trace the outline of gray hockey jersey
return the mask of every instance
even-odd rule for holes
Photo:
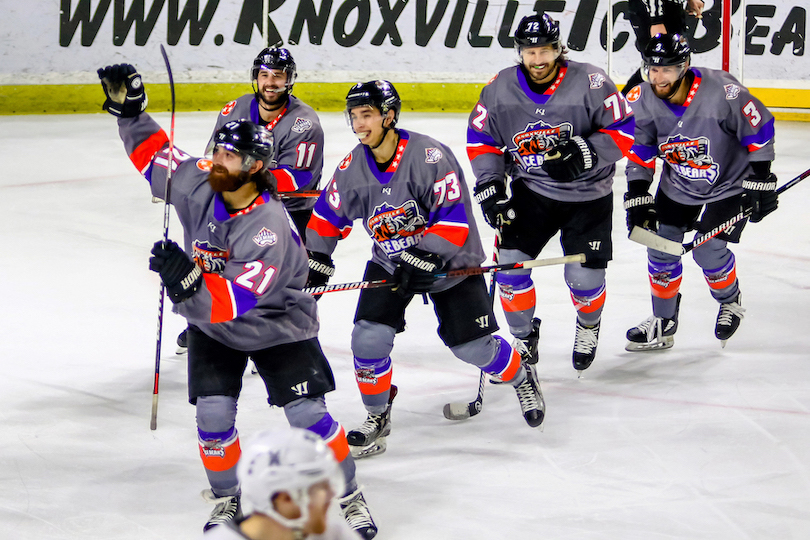
[[[652,183],[656,156],[664,161],[659,187],[672,200],[685,205],[700,205],[724,199],[742,192],[742,180],[751,172],[750,161],[769,161],[774,159],[774,118],[767,108],[731,75],[724,71],[701,68],[690,68],[695,76],[686,101],[681,107],[656,96],[648,84],[641,84],[629,92],[627,98],[632,105],[636,115],[635,142],[631,149],[627,165],[627,181],[642,180]]]
[[[226,104],[220,111],[214,131],[208,145],[208,151],[212,147],[214,133],[227,122],[238,119],[248,119],[255,123],[265,126],[273,133],[277,165],[272,171],[277,181],[277,188],[280,193],[318,189],[323,167],[323,151],[324,135],[318,116],[312,108],[294,96],[290,95],[286,107],[276,119],[266,124],[259,115],[258,104],[253,94],[248,94]],[[300,210],[310,208],[315,204],[315,198],[288,198],[284,203],[289,210]]]
[[[596,200],[611,193],[615,164],[632,145],[633,122],[631,109],[615,85],[599,67],[588,64],[570,61],[560,68],[557,78],[542,95],[531,89],[519,65],[504,69],[484,87],[479,100],[469,118],[467,137],[468,156],[479,185],[494,180],[503,182],[507,172],[515,179],[522,180],[533,191],[554,200],[569,202]],[[560,141],[576,136],[585,138],[593,145],[597,158],[594,167],[572,182],[558,182],[550,178],[541,167],[547,153]],[[512,158],[505,161],[503,153],[508,153]]]
[[[471,210],[471,200],[461,167],[450,149],[441,143],[425,135],[398,129],[400,138],[394,160],[385,172],[380,172],[371,151],[362,144],[356,146],[341,162],[316,203],[307,231],[307,248],[313,251],[332,254],[339,240],[349,235],[355,220],[362,219],[363,226],[373,241],[372,260],[390,272],[394,271],[401,253],[413,245],[437,254],[444,260],[446,270],[480,265],[486,259]],[[437,280],[434,292],[445,290],[458,283],[462,278]]]
[[[206,179],[211,166],[210,160],[194,158],[175,147],[170,187],[170,200],[191,243],[190,254],[204,272],[202,286],[194,296],[175,306],[175,310],[213,339],[237,350],[251,351],[317,337],[318,327],[315,299],[301,291],[308,277],[307,255],[293,222],[282,204],[264,191],[249,208],[230,214],[221,197],[210,188]],[[136,117],[118,119],[120,135],[131,160],[149,182],[154,196],[164,197],[169,164],[166,134],[148,114],[143,113]]]

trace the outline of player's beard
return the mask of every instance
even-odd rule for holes
[[[214,164],[207,178],[212,190],[219,193],[236,191],[251,179],[249,175],[246,171],[240,171],[236,174],[230,173],[227,168],[219,164]]]
[[[288,94],[287,93],[286,88],[282,88],[280,92],[270,92],[270,100],[268,100],[267,92],[269,85],[266,85],[258,94],[260,103],[264,109],[271,111],[281,108],[287,101]]]
[[[666,100],[670,99],[677,93],[681,83],[684,80],[681,78],[673,83],[669,83],[668,86],[664,87],[663,88],[657,85],[652,85],[653,92],[659,99]]]

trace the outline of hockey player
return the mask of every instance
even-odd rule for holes
[[[227,123],[215,133],[213,160],[194,158],[176,148],[169,160],[166,133],[144,112],[146,98],[141,79],[133,66],[123,63],[98,70],[107,98],[104,108],[118,117],[119,131],[129,157],[150,184],[153,195],[163,197],[167,191],[193,248],[191,258],[176,243],[159,241],[153,246],[150,269],[159,273],[176,311],[189,321],[188,399],[195,407],[200,454],[211,488],[203,493],[216,506],[205,528],[237,518],[241,509],[236,467],[241,451],[235,421],[243,371],[250,355],[266,385],[270,403],[283,408],[290,425],[310,430],[326,441],[341,464],[348,490],[341,503],[349,523],[366,538],[372,538],[377,530],[355,479],[355,468],[342,427],[328,413],[324,395],[334,389],[333,374],[317,340],[318,325],[316,304],[311,296],[301,291],[307,279],[307,257],[301,238],[276,194],[274,178],[267,170],[274,153],[271,132],[245,119]],[[170,186],[166,186],[170,163],[173,171]]]
[[[346,435],[355,455],[363,457],[383,452],[391,426],[391,405],[397,389],[393,386],[391,353],[395,335],[404,329],[404,312],[415,294],[426,294],[432,299],[439,322],[439,335],[457,357],[514,385],[525,420],[532,428],[541,425],[544,417],[543,397],[533,371],[522,364],[521,355],[502,338],[492,335],[497,328],[483,275],[436,280],[433,272],[480,265],[486,259],[471,211],[468,191],[461,168],[449,148],[430,137],[396,127],[401,107],[400,99],[393,85],[386,81],[371,81],[352,86],[346,98],[346,119],[360,143],[341,161],[315,206],[306,241],[310,254],[310,286],[325,285],[334,270],[331,256],[339,240],[347,236],[358,218],[375,243],[363,278],[396,280],[396,288],[364,289],[360,294],[351,341],[357,383],[368,414],[366,422]]]
[[[468,120],[467,150],[477,182],[473,191],[488,224],[501,232],[499,263],[510,263],[535,258],[558,231],[565,254],[585,253],[587,262],[565,265],[564,276],[577,312],[576,329],[572,360],[574,368],[580,372],[590,366],[596,355],[602,310],[606,293],[605,271],[612,254],[612,186],[615,164],[632,143],[632,114],[624,99],[604,71],[592,65],[569,61],[561,44],[559,24],[546,14],[523,17],[514,33],[519,64],[502,70],[484,89]],[[496,273],[501,302],[512,335],[525,341],[536,364],[538,320],[533,319],[536,297],[530,269]],[[511,196],[507,195],[505,180],[511,175]]]
[[[242,494],[241,499],[246,518],[210,529],[204,535],[204,540],[348,540],[356,540],[360,538],[346,523],[327,510],[337,493],[342,493],[342,478],[333,454],[320,438],[306,430],[294,428],[288,430],[270,430],[261,432],[249,440],[236,467]]]
[[[774,119],[769,110],[732,76],[724,71],[690,67],[690,46],[683,36],[672,34],[653,36],[644,53],[644,69],[649,83],[638,86],[627,96],[636,114],[635,140],[627,165],[628,192],[625,196],[628,229],[639,226],[657,230],[659,235],[680,243],[689,229],[705,233],[743,211],[750,211],[750,221],[757,222],[777,208],[776,177],[769,171],[773,158]],[[627,332],[629,351],[672,348],[678,324],[679,290],[682,273],[681,257],[649,249],[649,277],[652,295],[653,316]],[[726,244],[739,241],[745,222],[743,221],[691,251],[695,261],[702,269],[712,295],[720,304],[714,334],[724,345],[737,329],[743,316],[734,255]],[[664,161],[655,199],[649,193],[654,173],[656,156]]]

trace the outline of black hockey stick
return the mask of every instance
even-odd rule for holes
[[[174,160],[175,104],[175,92],[172,72],[167,54],[161,43],[160,48],[168,73],[171,98],[171,118],[168,153],[169,160],[164,198],[163,242],[166,246],[168,242],[170,215],[171,180]],[[156,351],[153,392],[150,430],[156,430],[157,424],[157,416],[159,384],[160,359],[161,355],[165,288],[161,279],[159,294],[158,317],[156,335]]]
[[[489,266],[474,267],[451,270],[435,274],[436,278],[445,278],[484,274],[486,273],[537,267],[581,262],[585,261],[585,254],[577,254],[560,257]],[[339,292],[352,290],[395,286],[396,282],[392,278],[379,280],[363,281],[304,288],[303,292],[315,295],[333,292]]]
[[[741,211],[741,212],[715,227],[710,231],[700,235],[690,242],[682,244],[662,237],[647,229],[635,226],[629,235],[629,239],[653,249],[665,253],[680,256],[687,253],[710,240],[740,221],[750,216],[752,210]],[[810,176],[810,168],[777,189],[775,193],[780,194]]]

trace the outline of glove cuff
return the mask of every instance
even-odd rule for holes
[[[624,209],[626,210],[637,207],[649,205],[653,205],[655,201],[654,197],[650,194],[646,193],[642,195],[634,195],[628,192],[624,196]]]
[[[312,270],[319,273],[323,274],[331,278],[335,272],[335,267],[331,265],[321,262],[317,261],[312,258],[309,258],[308,263],[308,267]]]
[[[753,191],[774,191],[777,186],[776,177],[771,174],[768,178],[758,179],[747,179],[743,180],[742,185],[743,189]]]

